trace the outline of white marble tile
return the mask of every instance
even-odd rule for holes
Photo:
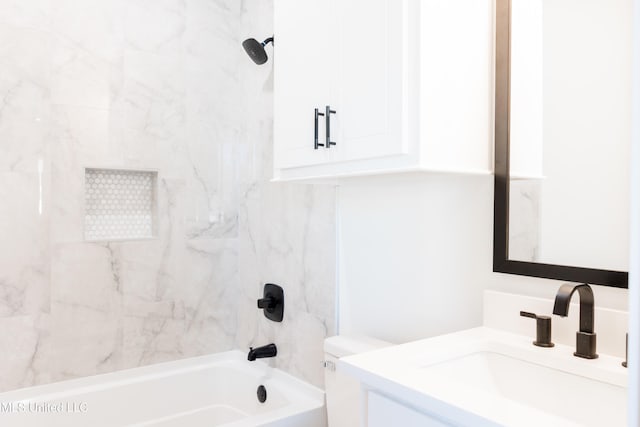
[[[133,367],[178,359],[184,357],[184,352],[181,346],[181,338],[184,333],[185,326],[184,311],[179,303],[167,301],[152,303],[128,303],[123,321],[123,367]]]
[[[115,106],[122,88],[123,72],[124,32],[123,18],[125,0],[88,0],[81,2],[70,0],[54,0],[52,6],[51,28],[52,50],[51,54],[52,78],[52,103],[95,108],[111,108]]]
[[[122,113],[117,110],[98,109],[61,105],[53,106],[51,133],[52,191],[55,195],[52,199],[52,219],[51,238],[53,243],[78,242],[84,240],[83,228],[85,203],[84,198],[84,168],[89,167],[122,167],[123,163],[122,146]]]
[[[240,42],[238,38],[238,26],[241,15],[239,8],[241,2],[234,1],[227,5],[220,2],[205,0],[187,0],[187,14],[186,18],[187,26],[183,37],[184,51],[187,63],[205,64],[218,67],[226,73],[227,77],[231,77],[239,59],[242,59],[236,54]],[[216,25],[210,24],[216,21]]]
[[[53,246],[51,257],[51,276],[52,298],[51,321],[51,374],[54,380],[61,380],[119,369],[122,344],[122,327],[121,323],[122,303],[122,261],[119,247],[115,245],[84,243],[66,243]]]
[[[37,171],[39,160],[46,157],[49,114],[49,66],[47,55],[50,44],[46,33],[36,30],[19,28],[4,24],[0,24],[0,84],[0,141],[0,171]]]
[[[11,19],[0,17],[0,93],[5,101],[0,107],[0,139],[11,142],[0,146],[0,196],[13,203],[0,206],[0,231],[12,234],[11,245],[0,247],[7,264],[0,278],[4,294],[0,294],[0,331],[25,332],[21,337],[3,337],[2,345],[16,350],[0,361],[7,364],[0,376],[0,390],[99,373],[190,356],[276,342],[281,354],[270,363],[318,385],[322,385],[322,340],[334,332],[335,250],[334,192],[332,188],[268,183],[272,174],[273,66],[255,67],[239,45],[244,38],[272,35],[272,1],[196,0],[89,0],[80,4],[71,0],[52,0],[50,14],[46,0],[6,1],[0,11],[12,14]],[[146,241],[93,244],[82,241],[84,167],[158,169],[158,238]],[[284,322],[276,324],[265,319],[255,303],[267,281],[284,286],[287,300]],[[39,194],[38,162],[43,159],[43,216],[33,214],[34,194]],[[51,33],[22,28],[43,26],[50,21]]]
[[[186,224],[188,238],[209,237],[228,238],[237,237],[239,203],[245,190],[241,177],[246,165],[248,153],[248,147],[232,142],[224,142],[196,137],[189,137],[188,150],[188,169],[186,175],[186,181],[188,189],[185,202],[187,210]]]
[[[0,233],[3,237],[0,241],[0,317],[17,316],[49,311],[49,273],[50,269],[49,246],[50,215],[48,178],[49,170],[43,166],[43,174],[6,172],[0,174]]]
[[[70,301],[59,301],[52,302],[52,311],[50,323],[51,333],[51,354],[48,363],[51,379],[57,381],[109,372],[119,369],[121,365],[122,337],[122,323],[120,311],[113,308],[106,310],[96,304],[77,303]]]
[[[80,2],[73,0],[51,0],[51,32],[75,48],[87,53],[99,60],[114,64],[121,62],[124,45],[124,19],[126,0],[84,0]]]
[[[227,61],[210,62],[206,59],[188,57],[186,69],[186,99],[187,131],[186,146],[188,153],[189,168],[192,173],[187,181],[194,191],[190,192],[193,216],[190,217],[192,227],[189,233],[193,236],[200,235],[230,237],[237,234],[237,221],[239,201],[246,188],[246,173],[252,170],[251,165],[252,146],[242,139],[243,125],[243,106],[238,97],[240,85],[235,74],[231,72]],[[224,51],[217,51],[220,55],[228,57],[237,57],[238,51],[226,56]]]
[[[4,391],[18,388],[27,387],[32,385],[51,381],[51,368],[50,335],[49,331],[50,323],[50,316],[17,316],[13,317],[0,319],[0,346],[3,350],[0,354],[0,391]]]
[[[102,313],[109,313],[120,308],[123,283],[122,282],[122,261],[120,244],[110,243],[82,243],[68,243],[53,245],[51,255],[51,288],[52,302],[70,306],[76,306]]]
[[[105,109],[114,107],[122,90],[124,39],[124,0],[88,0],[81,2],[70,0],[53,0],[51,22],[52,50],[51,54],[52,78],[52,101],[57,104],[70,105]]]
[[[183,218],[184,214],[184,196],[185,186],[182,180],[161,179],[159,183],[159,228],[157,244],[145,246],[147,251],[154,257],[151,265],[156,264],[156,275],[151,277],[153,284],[147,287],[153,291],[150,295],[150,301],[155,301],[171,299],[171,289],[178,289],[186,283],[184,276],[190,271],[184,268],[186,256]],[[127,245],[130,250],[136,246]]]
[[[539,260],[540,251],[541,199],[541,180],[512,180],[510,184],[509,207],[509,259],[514,260],[534,262]]]
[[[181,177],[185,171],[185,150],[184,146],[185,130],[185,78],[180,58],[162,56],[150,53],[127,50],[125,54],[125,80],[122,98],[124,115],[124,153],[126,161],[131,165],[152,167],[161,171],[162,175],[174,178]]]
[[[258,256],[263,280],[279,284],[285,289],[287,311],[281,327],[273,326],[273,340],[289,350],[276,360],[277,365],[319,386],[323,384],[323,375],[321,366],[313,361],[321,361],[323,356],[322,343],[325,337],[335,334],[334,316],[335,310],[335,213],[333,187],[300,186],[293,184],[264,184],[261,214],[262,227],[261,248]],[[304,340],[304,346],[296,345]]]
[[[39,29],[49,29],[50,17],[51,0],[3,0],[0,4],[0,23],[4,23],[14,25],[19,27],[23,27]]]
[[[182,51],[182,40],[186,25],[186,0],[129,0],[126,5],[125,22],[125,37],[128,48],[161,54],[175,54]]]
[[[228,68],[224,61],[218,60],[213,64],[202,61],[189,61],[185,69],[186,77],[186,105],[190,123],[205,123],[218,134],[218,138],[224,141],[229,141],[236,137],[245,127],[255,125],[251,122],[243,123],[253,116],[247,116],[245,105],[237,99],[242,90],[242,83],[234,68]],[[221,85],[222,80],[225,84]]]
[[[51,100],[54,104],[103,109],[116,108],[122,90],[123,80],[123,55],[121,50],[119,54],[110,52],[106,56],[116,55],[116,58],[108,58],[93,51],[87,50],[75,41],[54,33],[52,37],[51,62]]]
[[[162,300],[158,284],[162,279],[164,284],[170,280],[173,287],[175,278],[169,278],[166,272],[170,260],[173,256],[171,252],[167,252],[169,240],[165,240],[161,237],[152,240],[124,242],[118,245],[121,261],[121,274],[123,286],[122,290],[125,311],[130,313],[129,304],[148,303],[154,303]]]
[[[327,336],[334,335],[334,331],[329,330],[322,320],[306,312],[302,311],[294,316],[282,331],[276,331],[273,338],[278,344],[279,353],[274,366],[285,370],[295,376],[311,383],[319,387],[323,387],[324,381],[324,371],[322,363],[324,359],[323,341]]]
[[[215,311],[220,310],[226,310],[225,304],[234,305],[232,298],[226,299],[227,292],[233,293],[236,272],[238,268],[237,254],[234,247],[227,247],[226,242],[218,239],[200,239],[188,241],[187,246],[186,263],[189,267],[188,275],[180,286],[173,289],[167,289],[167,296],[184,300],[186,313],[192,319],[209,316],[224,321],[224,317],[220,317]]]

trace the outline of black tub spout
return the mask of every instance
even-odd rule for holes
[[[276,345],[272,343],[261,347],[254,348],[250,348],[248,355],[248,361],[255,361],[256,359],[263,358],[275,357],[277,354],[277,349]]]

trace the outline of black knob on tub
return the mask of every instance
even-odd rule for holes
[[[533,313],[521,311],[519,316],[526,317],[536,319],[536,339],[533,344],[540,347],[554,347],[555,344],[551,342],[551,317],[547,316],[539,316]]]
[[[257,300],[257,307],[263,310],[265,317],[275,322],[282,322],[284,310],[284,293],[282,287],[274,284],[264,284],[263,298]]]
[[[258,400],[260,403],[264,403],[267,399],[267,391],[264,385],[260,385],[257,390],[257,396]]]

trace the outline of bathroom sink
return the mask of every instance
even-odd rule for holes
[[[369,388],[378,390],[395,399],[455,426],[528,426],[626,426],[626,369],[620,366],[621,359],[604,355],[592,361],[573,357],[573,348],[561,345],[551,348],[534,347],[531,343],[531,338],[487,328],[478,328],[397,346],[341,359],[337,367],[357,377]]]
[[[562,417],[573,419],[582,425],[594,424],[599,426],[612,425],[609,415],[603,419],[601,406],[618,407],[614,413],[623,416],[626,409],[626,389],[620,386],[536,364],[495,352],[484,351],[470,354],[456,359],[431,365],[419,370],[419,375],[424,381],[446,383],[460,390],[465,389],[474,393],[486,393],[498,399],[505,399],[535,408]],[[620,418],[619,425],[624,425],[624,417]]]

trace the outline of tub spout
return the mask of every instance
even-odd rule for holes
[[[248,361],[254,361],[259,358],[264,358],[273,357],[277,355],[277,349],[276,345],[272,343],[261,347],[255,348],[255,349],[251,347],[248,356]]]

